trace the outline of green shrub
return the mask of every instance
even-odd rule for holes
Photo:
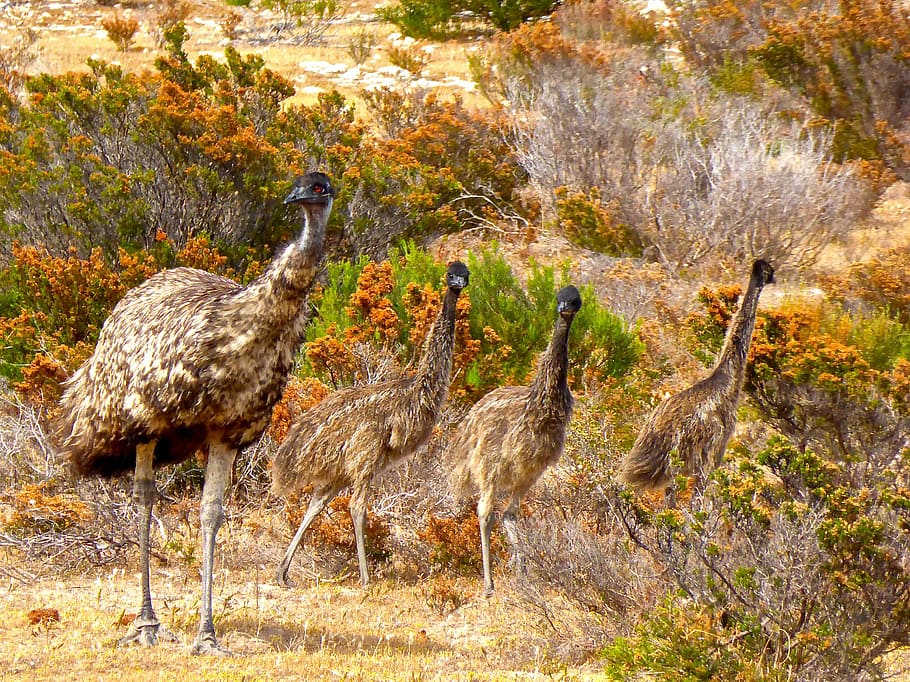
[[[397,5],[379,8],[378,13],[383,20],[393,24],[407,36],[420,39],[437,39],[444,38],[451,29],[450,25],[459,10],[457,5],[450,0],[400,0]]]
[[[356,342],[372,343],[384,353],[393,353],[402,367],[414,356],[432,319],[427,318],[425,293],[409,303],[413,286],[422,291],[439,292],[445,265],[433,261],[427,254],[408,242],[390,253],[390,262],[384,267],[362,257],[359,261],[330,264],[326,284],[316,296],[317,314],[307,328],[307,359],[301,371],[334,385],[363,381],[362,369],[351,359],[344,361],[344,347]],[[475,398],[503,383],[527,383],[538,355],[548,344],[555,321],[556,276],[553,269],[532,264],[525,292],[505,260],[494,250],[485,250],[478,256],[469,253],[467,260],[472,280],[460,299],[470,303],[467,324],[459,341],[476,346],[467,352],[456,347],[456,367],[460,359],[466,366],[457,370],[452,394]],[[584,304],[573,325],[570,342],[573,381],[600,382],[625,375],[635,364],[642,351],[641,343],[619,318],[602,307],[591,289],[581,288]],[[438,299],[432,305],[438,310]]]

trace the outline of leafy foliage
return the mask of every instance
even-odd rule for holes
[[[399,251],[393,251],[389,262],[377,263],[363,259],[355,263],[335,263],[329,267],[327,283],[315,300],[318,313],[308,328],[303,372],[335,386],[368,381],[396,369],[381,368],[390,357],[394,366],[401,368],[412,360],[442,303],[437,291],[445,268],[407,242]],[[474,398],[503,383],[526,383],[539,353],[548,343],[554,321],[554,296],[558,287],[553,269],[533,265],[525,292],[504,259],[491,249],[467,258],[472,283],[460,296],[452,395]],[[602,381],[608,377],[622,377],[637,361],[642,347],[620,318],[604,309],[590,290],[581,290],[585,302],[574,323],[569,343],[574,381]],[[369,352],[357,350],[365,344]]]
[[[415,38],[441,39],[461,31],[461,25],[467,13],[471,18],[500,31],[511,31],[530,20],[547,16],[553,13],[559,3],[552,0],[506,0],[502,2],[494,0],[399,0],[398,5],[380,9],[380,17],[396,25],[405,35]]]
[[[831,4],[814,0],[734,3],[723,0],[709,0],[692,3],[674,3],[678,37],[687,60],[712,74],[747,73],[755,66],[772,82],[801,98],[834,133],[834,158],[858,158],[881,162],[906,179],[908,167],[908,77],[908,47],[910,43],[910,21],[899,3],[888,0],[853,0]]]

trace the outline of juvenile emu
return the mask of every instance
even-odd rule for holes
[[[414,375],[375,384],[338,390],[300,416],[277,451],[272,470],[274,492],[284,496],[311,483],[316,484],[306,513],[277,570],[276,579],[281,586],[288,586],[288,573],[291,562],[305,532],[314,519],[343,488],[350,486],[352,490],[349,506],[354,528],[361,582],[365,587],[369,581],[364,536],[367,513],[368,487],[374,476],[417,451],[429,438],[448,394],[453,358],[456,306],[461,290],[468,284],[469,272],[464,264],[455,261],[447,268],[447,289],[442,307],[423,345],[421,359]]]
[[[456,429],[449,446],[449,460],[454,462],[453,487],[464,497],[472,490],[479,493],[477,512],[480,526],[485,590],[486,597],[492,595],[494,588],[491,569],[490,538],[494,518],[493,507],[498,492],[511,496],[502,521],[510,542],[517,553],[517,532],[516,519],[521,499],[548,466],[556,462],[564,450],[566,428],[571,416],[574,400],[568,387],[568,338],[572,320],[583,304],[578,290],[572,285],[559,290],[556,298],[558,315],[550,344],[539,360],[535,380],[528,386],[507,386],[493,390],[476,403]]]
[[[672,504],[675,496],[672,484],[676,473],[696,477],[698,487],[703,486],[706,478],[720,462],[736,424],[736,412],[744,379],[745,366],[754,329],[759,297],[765,285],[774,282],[774,269],[765,260],[756,260],[753,264],[749,283],[738,310],[731,322],[718,362],[710,375],[688,388],[665,399],[654,411],[640,432],[631,450],[620,464],[618,479],[637,490],[667,490],[667,501]],[[671,462],[673,453],[683,462],[678,473]]]
[[[306,321],[306,299],[320,260],[334,193],[327,175],[312,172],[297,179],[285,203],[301,206],[304,226],[298,238],[274,259],[263,275],[245,287],[218,275],[189,268],[178,268],[158,273],[125,295],[103,325],[94,354],[70,377],[61,401],[62,414],[57,429],[61,451],[77,474],[109,477],[134,469],[134,499],[138,508],[142,599],[141,610],[123,644],[135,641],[147,646],[157,645],[159,624],[152,605],[149,562],[149,533],[152,507],[157,497],[153,469],[183,461],[198,451],[208,452],[200,510],[203,538],[200,622],[193,653],[228,653],[217,644],[212,617],[212,579],[215,539],[224,517],[222,505],[237,450],[255,440],[267,426],[272,407],[281,395]]]

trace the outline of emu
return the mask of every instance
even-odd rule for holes
[[[673,504],[675,500],[674,480],[677,473],[695,477],[697,488],[702,488],[711,471],[719,465],[736,424],[736,412],[744,380],[745,367],[754,329],[759,297],[765,285],[774,282],[774,270],[766,260],[756,260],[753,264],[747,289],[727,332],[723,348],[715,367],[709,376],[686,389],[667,398],[655,409],[638,435],[633,447],[620,464],[618,480],[637,490],[666,490],[667,504]],[[678,473],[673,463],[673,454],[683,463]]]
[[[342,489],[349,486],[352,490],[349,506],[354,528],[361,583],[365,587],[369,582],[364,536],[368,502],[368,489],[372,479],[387,468],[416,452],[429,438],[448,394],[453,358],[457,298],[469,280],[469,271],[463,263],[457,261],[448,266],[446,277],[447,288],[442,307],[424,342],[415,375],[369,385],[338,390],[304,413],[296,420],[276,453],[272,470],[274,491],[282,497],[313,482],[315,487],[303,519],[276,572],[276,580],[282,586],[289,586],[288,573],[291,562],[305,532],[315,518]]]
[[[56,427],[61,453],[78,475],[114,476],[134,469],[133,497],[138,510],[142,602],[139,615],[121,644],[157,645],[160,624],[153,607],[150,587],[149,536],[152,508],[157,496],[153,469],[180,462],[200,451],[208,454],[200,510],[203,537],[200,618],[193,654],[230,654],[218,645],[212,618],[212,578],[216,535],[224,520],[223,495],[229,483],[237,451],[261,435],[286,382],[306,321],[306,300],[320,261],[335,191],[326,175],[314,171],[298,178],[283,203],[300,205],[304,225],[296,240],[271,262],[265,273],[246,287],[214,274],[187,267],[160,272],[126,294],[104,323],[94,353],[68,380],[60,403],[62,415]]]
[[[448,447],[450,460],[458,462],[453,468],[453,487],[464,498],[473,490],[478,492],[477,513],[480,526],[485,595],[492,596],[494,588],[491,565],[490,543],[495,497],[500,493],[509,494],[510,500],[502,516],[503,526],[517,556],[518,541],[516,520],[521,500],[547,467],[556,462],[563,452],[567,425],[571,417],[574,401],[568,385],[568,337],[572,322],[582,303],[580,294],[574,286],[566,286],[556,296],[558,316],[549,346],[539,359],[535,378],[529,386],[506,386],[491,391],[475,404],[456,429]]]

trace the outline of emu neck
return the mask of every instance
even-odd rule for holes
[[[331,207],[330,203],[326,205],[306,206],[302,211],[304,215],[304,225],[299,237],[273,259],[264,273],[237,294],[236,302],[254,307],[260,314],[250,315],[246,323],[254,326],[261,322],[267,326],[266,332],[275,333],[280,325],[290,323],[303,312],[303,304],[315,278],[323,249],[326,227]]]
[[[722,374],[729,378],[735,388],[740,389],[743,383],[745,366],[754,330],[759,297],[762,287],[751,281],[739,308],[731,323],[726,336],[725,343],[714,371],[715,375]]]
[[[568,387],[567,377],[568,369],[568,339],[571,321],[560,316],[557,320],[549,346],[539,360],[536,376],[530,386],[529,401],[541,411],[540,417],[564,419],[571,408],[572,399]]]
[[[421,356],[414,379],[419,392],[431,403],[438,406],[444,401],[447,395],[453,361],[454,339],[454,330],[456,315],[456,307],[459,293],[451,289],[447,289],[442,307],[424,343]]]

